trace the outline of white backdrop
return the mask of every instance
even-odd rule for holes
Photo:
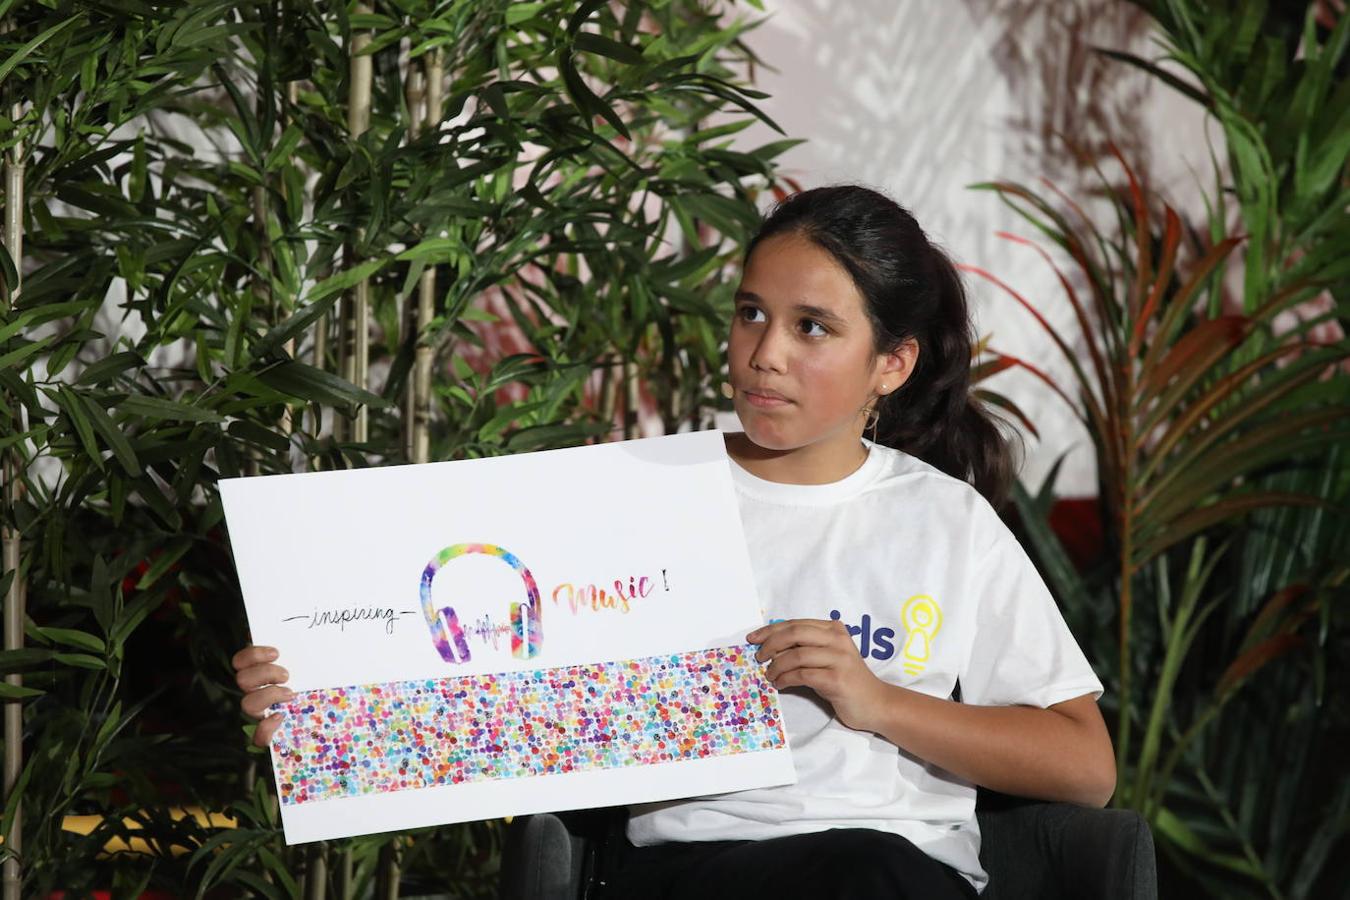
[[[983,267],[1009,283],[1073,336],[1071,311],[1054,277],[1033,252],[994,237],[999,229],[1030,236],[1030,229],[991,194],[966,189],[971,183],[999,179],[1030,183],[1044,175],[1080,199],[1096,178],[1073,162],[1056,132],[1069,134],[1092,150],[1113,180],[1120,169],[1105,159],[1107,139],[1115,142],[1150,185],[1193,222],[1204,221],[1200,187],[1213,182],[1206,131],[1222,155],[1221,137],[1195,104],[1136,70],[1093,52],[1094,45],[1153,57],[1160,53],[1150,20],[1125,0],[765,0],[768,19],[745,38],[769,68],[756,68],[756,85],[772,96],[760,105],[791,136],[808,140],[780,158],[784,173],[807,186],[853,181],[885,190],[912,211],[930,235],[959,261]],[[1057,484],[1062,495],[1096,494],[1095,471],[1089,437],[1062,403],[1029,374],[1015,371],[1000,375],[988,385],[1012,397],[1039,427],[1041,439],[1027,438],[1023,475],[1038,484],[1059,454],[1070,452]],[[993,335],[992,346],[1040,365],[1067,386],[1070,370],[1030,316],[986,282],[967,277],[978,332]],[[737,146],[748,150],[781,136],[759,124],[737,136]]]

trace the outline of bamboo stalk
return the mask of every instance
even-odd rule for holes
[[[323,900],[327,895],[327,845],[320,842],[311,846],[305,872],[305,885],[303,893],[306,900]]]
[[[617,363],[611,358],[607,356],[601,358],[601,383],[599,391],[599,418],[607,424],[607,431],[612,431],[617,406],[618,388],[618,380],[615,373]]]
[[[335,893],[338,900],[350,900],[353,875],[352,850],[346,846],[340,853],[335,871]]]
[[[436,287],[436,275],[434,267],[428,266],[422,274],[419,286],[417,317],[417,334],[413,386],[413,423],[412,458],[414,462],[423,463],[430,461],[431,383],[432,379],[433,348],[428,333],[433,316]],[[440,51],[436,50],[426,56],[425,119],[427,129],[434,132],[441,122],[442,92],[444,76],[443,62]]]
[[[331,320],[328,313],[323,313],[315,322],[311,352],[311,363],[316,369],[327,370],[327,360],[329,349],[329,334],[331,327]],[[322,408],[314,404],[311,435],[317,441],[323,430]],[[300,82],[292,81],[287,84],[287,94],[289,106],[293,108],[298,104]],[[311,468],[318,469],[319,457],[310,459]],[[293,352],[292,346],[288,343],[288,352]],[[322,280],[316,276],[315,280]]]
[[[375,900],[397,900],[399,888],[399,865],[397,839],[392,839],[380,847],[377,864],[375,888],[373,896]]]
[[[408,130],[409,142],[416,141],[420,135],[424,111],[423,106],[425,98],[425,81],[420,67],[414,62],[410,62],[405,81],[405,100],[409,117]],[[403,446],[405,459],[415,462],[417,393],[416,388],[416,370],[408,381],[404,394],[404,405],[402,427]],[[418,339],[416,308],[409,299],[400,314],[400,347]]]
[[[370,34],[365,30],[353,33],[350,49],[349,66],[348,123],[349,137],[358,139],[369,127],[373,68],[371,56],[360,53],[370,42]],[[349,356],[344,367],[344,377],[359,387],[368,388],[369,379],[370,286],[368,279],[363,279],[355,285],[351,297],[349,326],[352,336]],[[368,408],[359,404],[353,424],[352,439],[361,444],[368,439]],[[358,3],[353,10],[356,15],[368,14],[372,11],[368,4]],[[348,255],[349,264],[355,262],[355,251],[351,250]],[[358,229],[357,241],[363,233]]]
[[[633,439],[639,436],[639,415],[640,395],[636,364],[633,359],[628,359],[623,362],[624,401],[624,422],[623,433],[625,439]]]
[[[13,574],[4,600],[5,650],[22,649],[26,586],[20,570],[21,535],[14,525],[17,504],[22,498],[23,457],[20,449],[16,446],[5,452],[2,467],[5,523],[0,537],[4,572]],[[4,307],[6,313],[18,303],[22,285],[24,177],[23,145],[17,140],[5,158],[5,210],[4,241],[16,273],[15,283],[5,288]],[[23,704],[19,699],[4,703],[4,759],[3,774],[4,796],[7,805],[23,769]],[[8,855],[0,875],[0,894],[6,900],[20,900],[22,885],[22,808],[16,804],[10,829],[4,837]],[[11,121],[19,122],[24,110],[16,103],[11,108]],[[10,673],[5,680],[9,685],[20,686],[23,678],[17,673]],[[19,421],[19,434],[25,430],[24,423]],[[23,413],[21,404],[15,404],[21,417]]]

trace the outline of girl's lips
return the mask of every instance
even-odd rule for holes
[[[781,395],[774,392],[760,392],[746,389],[743,393],[747,401],[753,406],[765,409],[776,408],[787,405],[791,402]]]

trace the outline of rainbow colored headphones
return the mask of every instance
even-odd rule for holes
[[[470,661],[471,655],[464,630],[453,607],[448,606],[435,609],[431,593],[432,581],[440,568],[457,557],[472,554],[482,554],[500,558],[520,574],[526,589],[526,600],[510,603],[510,614],[513,656],[523,659],[535,657],[540,653],[542,642],[541,605],[539,591],[532,575],[516,556],[493,544],[456,544],[441,550],[428,564],[421,577],[420,592],[421,603],[432,640],[443,659],[451,664]]]

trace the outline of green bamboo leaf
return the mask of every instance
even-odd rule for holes
[[[14,314],[10,317],[12,313],[6,313],[6,317],[11,319],[0,327],[0,345],[4,344],[21,331],[28,327],[34,316],[34,311],[30,310]],[[0,243],[0,249],[4,245]]]
[[[0,452],[22,443],[31,443],[38,446],[42,445],[51,429],[49,425],[38,425],[25,432],[14,433],[0,439]]]
[[[0,64],[0,85],[3,85],[5,79],[13,70],[24,62],[36,49],[61,32],[79,23],[84,16],[74,16],[48,28],[38,35],[23,45]]]
[[[697,145],[707,141],[741,132],[753,124],[754,119],[739,119],[709,128],[704,128],[690,134],[686,141],[691,144]]]
[[[606,5],[607,0],[585,0],[570,18],[566,29],[568,36],[576,36],[585,23],[595,11]]]
[[[478,428],[476,433],[477,439],[481,442],[489,442],[496,441],[508,427],[520,419],[527,416],[543,407],[543,401],[537,401],[532,403],[506,404],[497,409],[494,415]],[[509,383],[511,379],[501,379],[501,384]]]
[[[80,668],[95,670],[105,670],[108,664],[102,659],[93,655],[78,653],[63,653],[59,652],[52,655],[55,662]]]
[[[141,576],[135,586],[136,590],[145,590],[152,586],[165,574],[173,568],[183,556],[193,546],[193,538],[181,536],[172,540],[153,560],[151,564]]]
[[[21,363],[45,348],[57,339],[58,335],[49,335],[34,341],[30,342],[21,347],[0,356],[0,368],[19,368]]]
[[[326,297],[305,306],[271,329],[260,339],[251,345],[250,354],[254,360],[262,360],[276,352],[288,341],[303,333],[318,319],[330,311],[340,296],[338,293],[329,293]]]
[[[139,134],[133,145],[133,154],[132,163],[128,178],[127,196],[134,203],[140,203],[144,196],[146,186],[148,182],[147,175],[147,160],[145,147],[144,134]]]
[[[25,671],[47,662],[52,658],[53,651],[41,648],[20,648],[0,651],[0,674],[6,674]]]
[[[242,869],[234,875],[234,879],[249,889],[254,896],[264,897],[270,900],[286,900],[300,896],[299,889],[293,890],[283,893],[283,889],[275,883],[248,869]],[[261,860],[268,854],[265,847],[260,845],[257,851]],[[285,869],[278,859],[275,870],[272,874],[276,875]]]
[[[106,646],[103,640],[95,635],[80,630],[54,627],[35,626],[35,631],[43,637],[50,641],[79,649],[101,654],[105,652]]]
[[[287,453],[290,448],[289,438],[285,435],[269,429],[249,420],[236,420],[229,425],[228,433],[245,441],[268,449],[278,453]]]
[[[506,25],[515,26],[534,17],[543,10],[545,4],[538,2],[514,2],[507,6],[504,12],[504,20]]]
[[[55,398],[58,404],[66,414],[90,461],[97,467],[101,469],[103,465],[103,454],[96,441],[92,425],[78,396],[64,385],[60,385]]]
[[[18,700],[34,697],[41,696],[45,693],[44,691],[28,687],[10,684],[7,682],[0,682],[0,698],[5,701]]]
[[[583,51],[598,54],[628,65],[640,65],[645,61],[641,49],[630,46],[601,35],[589,32],[578,32],[574,39],[574,46]]]
[[[126,605],[118,616],[108,638],[108,646],[111,650],[111,655],[116,658],[122,658],[125,641],[153,610],[159,607],[163,601],[162,597],[155,593],[143,593],[130,603]]]
[[[40,762],[46,762],[42,755],[37,753],[30,753],[18,778],[8,792],[5,802],[3,817],[0,821],[0,834],[9,835],[13,834],[14,822],[18,818],[21,802],[24,798],[36,764]]]
[[[347,290],[381,270],[390,261],[385,257],[364,260],[356,265],[335,274],[321,281],[312,288],[305,297],[305,302],[312,304],[321,301],[334,294]]]
[[[82,348],[82,341],[72,335],[68,335],[66,340],[59,344],[47,359],[47,373],[49,378],[56,379],[73,360],[76,355]]]
[[[95,553],[92,560],[89,590],[89,605],[101,630],[106,633],[110,625],[115,606],[114,599],[114,592],[121,575],[115,575],[110,570],[102,554]]]
[[[140,354],[130,351],[122,351],[103,358],[87,366],[80,375],[75,383],[83,385],[99,384],[129,369],[144,366],[146,361]]]
[[[0,284],[5,290],[9,291],[19,284],[19,277],[13,261],[4,242],[0,240]],[[8,339],[7,335],[4,340]]]
[[[766,143],[751,151],[751,155],[762,163],[767,163],[793,147],[806,143],[805,139],[784,139]]]
[[[680,283],[688,279],[700,281],[717,266],[719,259],[718,248],[714,246],[705,248],[680,257],[668,257],[657,262],[652,268],[652,275],[656,280],[667,283]]]
[[[613,109],[587,86],[573,63],[571,47],[565,47],[558,53],[557,64],[566,90],[588,129],[592,130],[592,117],[597,115],[603,118],[625,139],[631,139],[630,133]],[[627,159],[627,154],[619,154],[621,159]]]
[[[547,424],[520,429],[507,438],[505,445],[510,452],[521,452],[575,445],[598,432],[598,429],[575,424]]]
[[[135,477],[141,473],[140,464],[133,449],[123,433],[100,403],[89,397],[85,396],[80,398],[94,428],[101,436],[128,475]]]
[[[289,124],[271,151],[267,154],[262,170],[267,173],[273,172],[290,162],[304,134],[303,130],[297,124]]]
[[[432,237],[424,239],[412,247],[398,254],[396,258],[401,261],[415,261],[419,260],[437,262],[455,262],[466,250],[464,243],[460,239],[453,237]]]
[[[290,872],[290,867],[269,848],[264,846],[260,850],[260,857],[280,884],[281,888],[287,892],[284,896],[293,898],[301,896],[296,882]]]
[[[154,420],[168,420],[218,423],[224,421],[223,417],[215,411],[186,403],[169,399],[140,394],[132,394],[116,403],[120,411]]]
[[[377,395],[356,386],[333,374],[299,362],[286,361],[257,372],[258,379],[270,388],[305,402],[316,402],[331,405],[363,404],[375,408],[386,408],[390,403]]]

